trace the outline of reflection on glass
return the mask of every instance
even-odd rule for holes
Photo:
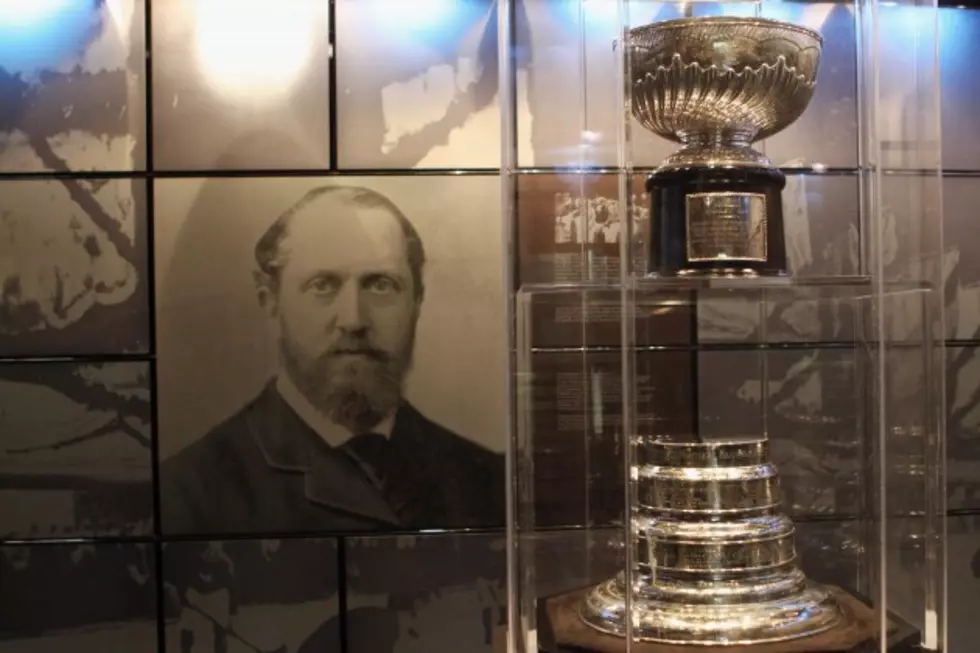
[[[311,26],[315,24],[316,9],[306,0],[282,0],[274,4],[236,0],[198,0],[195,16],[195,45],[202,72],[212,88],[239,101],[278,100],[299,77],[313,51],[314,35]]]
[[[336,542],[331,539],[273,539],[166,543],[163,549],[163,569],[165,633],[169,651],[183,653],[330,653],[341,650],[337,585]]]
[[[980,347],[948,348],[946,369],[947,395],[950,399],[951,408],[947,422],[948,479],[949,495],[948,506],[952,509],[980,509],[980,413],[977,409],[980,395]]]
[[[329,81],[328,3],[317,0],[281,0],[271,3],[255,0],[158,0],[153,3],[153,51],[154,155],[156,168],[204,170],[239,169],[324,168],[329,166]]]
[[[505,542],[502,534],[432,535],[352,538],[347,542],[346,570],[348,579],[346,603],[348,643],[350,653],[400,653],[410,651],[460,651],[479,653],[500,650],[491,644],[506,623],[506,605]]]
[[[401,0],[360,0],[360,4],[373,13],[376,20],[398,28],[402,31],[412,31],[422,29],[429,29],[443,27],[450,21],[458,18],[461,3],[457,0],[414,0],[408,3]]]
[[[338,154],[341,168],[492,168],[499,164],[500,122],[498,93],[496,8],[490,0],[433,0],[405,3],[388,0],[337,0],[337,27],[338,123],[343,127],[338,134]]]
[[[973,177],[946,177],[942,184],[946,258],[949,274],[946,282],[948,302],[946,314],[947,338],[973,340],[980,338],[980,243],[976,236],[976,207],[980,205],[980,179]],[[980,399],[980,375],[978,373],[975,397],[971,404]]]
[[[977,55],[980,50],[980,10],[953,7],[939,9],[940,46],[943,138],[942,149],[944,167],[956,169],[980,169],[980,122],[976,118],[976,108],[980,103],[980,79],[975,70]]]
[[[19,0],[0,0],[0,24],[7,26],[17,25],[18,27],[30,29],[44,23],[55,22],[69,13],[77,10],[78,3],[73,3],[67,0],[36,0],[30,3]]]
[[[103,2],[82,2],[62,0],[0,0],[0,171],[11,172],[85,170],[124,170],[143,167],[143,121],[142,58],[143,40],[142,4],[131,0],[107,0]]]

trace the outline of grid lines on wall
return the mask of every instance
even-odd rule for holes
[[[159,396],[161,271],[170,274],[158,253],[181,235],[163,224],[190,212],[207,182],[341,179],[412,180],[422,189],[453,187],[460,179],[483,180],[492,191],[498,180],[499,111],[494,106],[495,29],[489,0],[470,0],[449,20],[396,14],[382,25],[374,1],[286,2],[280,14],[230,16],[220,1],[98,0],[17,27],[44,48],[0,49],[0,105],[0,187],[4,188],[1,256],[14,253],[0,288],[0,365],[8,432],[22,438],[3,453],[7,512],[0,511],[4,560],[0,588],[0,651],[21,641],[57,636],[80,652],[112,644],[188,653],[221,649],[230,639],[265,650],[335,642],[338,651],[382,651],[396,615],[430,605],[442,615],[453,600],[470,611],[459,618],[500,621],[504,597],[483,589],[454,594],[477,578],[502,582],[502,525],[453,529],[440,533],[298,530],[165,534],[161,522]],[[520,68],[517,84],[521,184],[570,184],[609,173],[608,75],[589,70],[595,140],[584,153],[566,151],[581,130],[580,117],[560,110],[576,83],[563,67],[579,65],[562,43],[580,28],[559,2],[529,4],[522,13],[533,61]],[[820,143],[827,130],[822,114],[853,103],[852,46],[837,53],[842,71],[820,110],[769,150],[791,177],[807,180],[816,196],[843,189],[858,172],[839,142]],[[385,591],[409,601],[381,616],[346,618]],[[43,569],[58,570],[63,602],[41,609],[52,582]],[[857,219],[822,199],[811,213]],[[949,343],[973,356],[980,336],[957,337]],[[787,350],[833,349],[836,344],[807,341],[786,346]],[[490,646],[482,628],[475,628],[471,651]],[[666,153],[664,144],[649,143],[650,167]],[[829,161],[817,175],[799,152]],[[422,579],[405,570],[413,565],[441,571]],[[87,626],[109,639],[76,640]],[[854,143],[849,124],[833,132],[843,142]],[[820,238],[841,226],[831,222],[812,229]],[[973,178],[975,170],[957,169],[949,177]],[[499,220],[500,210],[484,206],[487,220]],[[99,578],[103,597],[85,592]],[[312,610],[337,617],[324,621],[307,615]],[[562,347],[541,346],[542,354],[561,354]],[[596,25],[598,48],[609,26]],[[249,42],[257,33],[271,37],[270,43]],[[835,10],[832,19],[844,23],[848,13]],[[316,25],[296,37],[296,25]],[[441,592],[443,601],[420,601]],[[0,43],[11,28],[0,25]]]

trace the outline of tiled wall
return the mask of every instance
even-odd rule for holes
[[[157,471],[260,393],[278,369],[273,327],[255,295],[253,249],[272,221],[305,193],[324,184],[366,187],[389,197],[413,223],[427,249],[426,292],[404,395],[420,412],[498,457],[503,451],[505,349],[500,231],[497,30],[491,0],[416,3],[379,0],[293,0],[270,4],[237,0],[95,0],[83,3],[43,3],[30,15],[0,13],[0,504],[0,652],[128,650],[150,653],[487,651],[505,615],[503,522],[489,503],[472,528],[432,533],[325,529],[299,522],[199,529],[170,527],[163,517],[178,498]],[[519,186],[520,280],[543,281],[597,274],[602,256],[584,264],[554,242],[565,194],[596,182],[595,197],[615,195],[607,180],[573,177],[550,169],[570,163],[611,163],[615,145],[609,16],[588,13],[588,94],[580,96],[577,39],[582,30],[575,2],[519,2],[518,147],[525,173]],[[968,653],[978,631],[968,606],[980,605],[980,373],[980,268],[971,272],[976,237],[972,209],[980,198],[979,83],[973,69],[980,13],[948,8],[942,18],[949,320],[951,651]],[[848,240],[857,222],[854,18],[848,5],[776,4],[773,13],[819,26],[830,36],[817,96],[804,119],[763,146],[774,161],[789,168],[822,162],[829,171],[819,175],[790,170],[788,192],[797,210],[787,220],[799,273],[851,273],[857,265]],[[542,549],[542,568],[571,584],[609,571],[556,534],[553,552]],[[848,526],[830,524],[812,538],[816,556],[838,556],[829,546]],[[717,379],[718,393],[736,401],[745,379]],[[785,378],[798,368],[789,357],[814,355],[802,347],[770,371]],[[651,165],[670,147],[644,135]],[[554,516],[559,524],[583,518],[566,502]],[[832,386],[834,362],[823,353],[817,369]],[[557,347],[549,352],[556,375],[568,366]],[[556,468],[556,483],[586,476]],[[561,486],[573,500],[590,489]],[[584,129],[589,143],[572,147]],[[222,470],[201,468],[203,480]]]

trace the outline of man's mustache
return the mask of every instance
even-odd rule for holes
[[[347,355],[358,355],[370,358],[379,362],[388,362],[392,357],[386,352],[373,346],[365,340],[361,339],[345,339],[334,344],[327,350],[323,357],[328,358]]]

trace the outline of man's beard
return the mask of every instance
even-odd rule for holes
[[[318,411],[336,423],[356,433],[370,429],[396,410],[401,399],[403,380],[410,367],[414,338],[414,329],[403,350],[393,354],[374,347],[363,337],[345,336],[332,345],[329,350],[312,359],[299,351],[284,324],[279,345],[283,366],[296,386]]]

